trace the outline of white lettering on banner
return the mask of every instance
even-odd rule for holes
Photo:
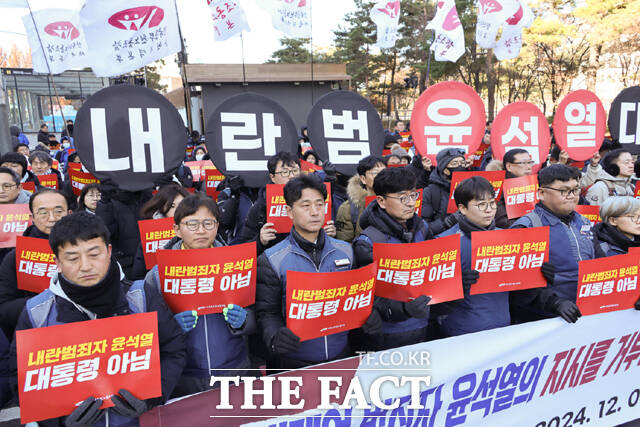
[[[451,143],[456,144],[462,143],[464,136],[469,136],[473,133],[471,126],[453,126],[462,123],[469,119],[471,113],[471,109],[469,105],[463,101],[455,99],[441,99],[433,102],[429,105],[426,111],[430,120],[444,126],[425,126],[424,132],[427,137],[427,151],[431,153],[436,153],[445,148],[457,148],[466,149],[467,147],[463,145],[450,145]],[[442,109],[452,109],[458,112],[455,114],[441,114]],[[437,138],[430,137],[428,136],[437,136]]]
[[[640,103],[621,102],[620,121],[619,142],[622,144],[640,144]],[[635,134],[628,134],[627,131],[629,113],[636,111],[636,130]]]
[[[275,125],[275,118],[273,113],[262,113],[262,120],[263,127],[262,132],[263,138],[243,139],[237,139],[238,136],[258,136],[256,114],[248,113],[236,113],[222,112],[220,115],[222,126],[222,146],[223,150],[253,150],[264,147],[264,154],[266,158],[276,154],[276,138],[282,137],[281,126]],[[259,171],[266,170],[267,166],[267,160],[239,160],[238,152],[234,151],[230,151],[225,153],[226,170],[243,171]],[[242,123],[242,126],[238,126],[224,125],[224,123]]]
[[[341,115],[334,115],[331,109],[322,109],[324,135],[327,140],[329,162],[330,161],[335,164],[355,164],[362,158],[370,155],[368,128],[368,117],[366,111],[357,111],[343,110]],[[354,112],[357,118],[353,118]],[[356,130],[359,134],[356,138]]]
[[[94,157],[94,166],[97,171],[112,171],[127,170],[129,167],[129,158],[125,157],[114,159],[109,158],[109,147],[106,126],[106,113],[104,108],[91,108],[90,110]]]
[[[567,127],[567,146],[571,148],[584,147],[595,147],[596,143],[596,103],[592,102],[586,105],[579,102],[570,102],[566,108],[564,114],[565,118],[569,125]],[[586,121],[588,125],[582,125]]]
[[[527,151],[532,156],[532,160],[536,163],[540,163],[540,157],[538,148],[539,144],[538,131],[538,117],[534,116],[530,117],[529,121],[523,123],[524,132],[520,127],[520,117],[512,116],[511,119],[509,128],[506,134],[502,135],[501,140],[503,145],[510,143],[515,138],[516,138],[523,143],[530,141],[530,144],[517,148],[521,148]],[[529,132],[530,138],[527,135],[524,131]]]

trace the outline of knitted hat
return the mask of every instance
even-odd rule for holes
[[[438,153],[436,157],[437,167],[438,172],[442,174],[444,170],[451,161],[456,158],[465,156],[465,152],[463,150],[455,148],[448,148],[443,150]]]
[[[7,162],[20,164],[23,169],[23,177],[27,172],[27,160],[25,156],[19,153],[11,152],[6,152],[0,159],[0,164]]]

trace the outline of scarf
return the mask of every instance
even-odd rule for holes
[[[493,230],[496,228],[495,224],[495,220],[492,221],[490,225],[486,227],[482,227],[470,221],[468,218],[461,214],[457,213],[458,222],[460,229],[464,234],[469,235],[473,232],[478,231],[484,231]]]

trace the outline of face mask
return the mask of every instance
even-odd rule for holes
[[[70,143],[66,142],[65,141],[62,145],[64,149],[65,148],[66,149],[70,147]]]
[[[455,172],[459,172],[466,171],[466,167],[462,166],[458,166],[454,168],[446,168],[453,174]]]
[[[196,160],[199,161],[203,159],[204,155],[205,154],[196,154]]]

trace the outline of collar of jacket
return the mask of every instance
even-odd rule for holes
[[[437,169],[433,169],[429,177],[429,181],[430,185],[431,183],[439,185],[446,188],[448,192],[449,191],[451,183],[450,178],[447,177],[443,174],[436,168]]]
[[[292,228],[292,232],[286,238],[290,242],[291,246],[291,252],[292,252],[307,259],[313,263],[313,260],[309,254],[300,246],[298,242],[293,235],[294,230]],[[317,268],[319,269],[323,259],[330,253],[334,251],[335,249],[328,239],[327,240],[324,234],[324,230],[320,230],[322,237],[323,242],[322,247],[319,266]],[[318,239],[320,240],[320,234]]]
[[[570,225],[573,221],[576,214],[575,210],[568,215],[564,216],[557,215],[548,208],[541,202],[538,202],[535,208],[539,214],[547,218],[550,223],[550,225],[554,225],[561,222],[566,225]]]
[[[325,235],[324,230],[320,229],[316,242],[311,242],[305,239],[292,227],[290,234],[293,239],[299,247],[303,250],[308,253],[316,250],[323,251],[325,244]]]
[[[347,193],[349,200],[352,204],[359,209],[365,208],[365,203],[368,193],[366,189],[362,186],[359,175],[355,175],[349,179],[347,189]]]
[[[488,227],[484,227],[480,226],[475,223],[471,221],[465,216],[459,213],[455,213],[458,219],[458,223],[460,227],[460,229],[465,235],[470,236],[471,233],[477,231],[487,231],[496,229],[495,222],[495,218]]]
[[[419,230],[422,220],[416,214],[404,224],[400,223],[394,219],[374,201],[367,207],[368,215],[360,219],[360,224],[363,230],[368,226],[373,226],[381,232],[394,237],[405,243],[412,243],[415,235]]]
[[[23,236],[36,238],[43,239],[48,239],[49,235],[44,233],[38,229],[35,225],[36,224],[32,224],[24,231]]]

